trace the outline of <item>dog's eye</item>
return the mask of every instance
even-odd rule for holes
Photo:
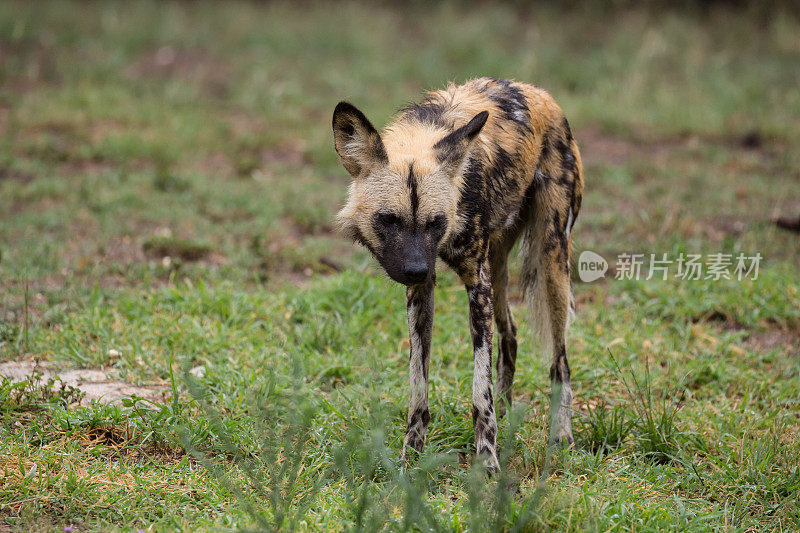
[[[445,216],[440,214],[429,220],[426,224],[426,228],[429,230],[439,230],[445,227],[446,221]]]
[[[381,213],[378,215],[378,219],[381,224],[388,227],[391,226],[401,226],[401,219],[396,215],[392,213]]]

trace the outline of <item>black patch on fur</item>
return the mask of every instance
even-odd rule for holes
[[[532,132],[530,124],[530,116],[526,99],[522,91],[508,80],[495,80],[495,83],[501,87],[489,96],[497,105],[499,109],[503,112],[503,118],[519,126],[527,132]]]
[[[560,246],[562,237],[560,215],[557,211],[553,211],[553,217],[550,222],[550,226],[546,229],[546,237],[544,241],[544,248],[546,252],[550,252]]]
[[[505,206],[507,199],[516,197],[520,184],[518,177],[518,171],[520,156],[516,153],[511,153],[496,144],[493,150],[493,165],[487,169],[483,177],[484,185],[483,196],[486,207]],[[503,211],[509,211],[514,208],[502,208]],[[490,227],[490,231],[494,231],[495,227]],[[494,221],[496,225],[500,221]]]
[[[581,207],[582,201],[582,195],[577,193],[575,184],[573,184],[573,188],[571,204],[572,209],[573,213],[573,227],[576,220]]]
[[[549,153],[552,155],[560,155],[562,159],[562,167],[564,164],[564,158],[568,151],[571,158],[572,157],[573,164],[574,166],[574,157],[571,152],[569,145],[566,141],[562,135],[552,134],[549,138],[551,145]]]
[[[563,123],[560,129],[549,128],[544,136],[540,160],[545,163],[552,172],[556,172],[555,168],[561,168],[557,176],[552,176],[557,180],[558,184],[567,187],[571,186],[574,182],[577,171],[577,160],[572,149],[572,136],[567,123]]]
[[[569,255],[569,243],[567,235],[565,231],[560,234],[560,244],[562,252],[562,256],[564,260],[564,265],[561,265],[569,272],[569,263],[568,259]]]
[[[472,325],[472,340],[474,348],[486,346],[490,349],[490,360],[491,358],[491,318],[492,314],[491,303],[491,287],[486,283],[482,282],[477,286],[470,290],[470,304],[469,308],[470,316],[470,321]],[[491,373],[491,365],[489,369]]]
[[[562,173],[559,182],[562,185],[567,186],[571,186],[574,181],[577,174],[577,161],[570,144],[564,144],[564,150],[561,154]]]
[[[418,337],[423,351],[420,355],[420,362],[422,374],[427,380],[430,355],[430,347],[433,319],[432,310],[428,298],[433,298],[429,291],[433,291],[433,286],[435,283],[435,275],[429,287],[415,287],[409,289],[407,303],[407,311],[413,305],[417,310],[416,320],[414,324],[414,330],[412,333]],[[411,352],[410,357],[415,355]]]
[[[489,172],[499,176],[505,175],[508,170],[519,160],[518,156],[513,156],[499,145],[495,145],[494,150],[494,163]]]
[[[409,431],[415,428],[417,424],[421,422],[423,428],[427,428],[429,424],[430,420],[430,415],[429,410],[427,406],[420,406],[415,409],[410,418],[407,429]]]
[[[508,214],[514,210],[518,210],[520,219],[526,217],[530,207],[528,199],[523,199],[522,206],[509,203],[510,199],[517,197],[520,184],[519,169],[519,154],[506,151],[496,144],[493,148],[492,165],[488,167],[481,158],[471,156],[467,159],[463,174],[464,178],[458,205],[458,211],[462,216],[462,229],[452,236],[451,249],[444,250],[442,258],[460,275],[469,273],[462,271],[461,264],[466,258],[479,256],[492,234],[507,220]],[[533,197],[533,191],[529,191],[528,196]]]
[[[558,383],[569,383],[571,375],[566,354],[566,348],[564,344],[562,344],[557,348],[555,360],[554,360],[550,370],[550,376],[551,382]]]
[[[372,228],[375,233],[383,243],[396,237],[401,228],[397,225],[392,224],[388,226],[381,222],[381,213],[376,213],[372,220]]]
[[[490,319],[485,310],[484,307],[479,304],[474,305],[470,302],[470,320],[472,323],[472,346],[476,348],[484,345],[485,340],[489,337]]]
[[[377,254],[375,250],[366,239],[360,229],[355,228],[354,233],[354,240],[358,243],[364,246],[374,255]]]
[[[404,116],[419,122],[433,125],[441,127],[447,127],[443,117],[445,106],[443,102],[429,98],[419,103],[412,103],[403,107],[398,111]]]
[[[540,161],[546,161],[549,159],[552,149],[550,137],[551,137],[551,130],[549,127],[545,132],[542,138],[542,145],[540,155]]]
[[[462,229],[453,239],[452,243],[454,248],[461,251],[461,256],[465,257],[474,252],[469,245],[481,240],[485,236],[480,234],[481,230],[486,230],[485,218],[488,214],[485,197],[483,193],[484,177],[484,165],[478,158],[469,158],[464,174],[464,183],[458,205],[458,212],[464,216],[464,225]],[[459,261],[460,257],[455,257],[449,264],[458,270],[453,263]],[[476,218],[481,222],[476,225]]]
[[[407,185],[410,190],[410,200],[412,215],[412,219],[414,226],[416,226],[417,220],[417,214],[419,205],[418,186],[416,177],[414,176],[413,165],[410,165],[407,180]]]
[[[340,128],[340,129],[346,136],[350,137],[355,133],[355,129],[352,123],[347,122],[349,123],[344,123]]]
[[[446,136],[434,144],[434,148],[437,152],[437,158],[440,163],[456,164],[460,162],[468,143],[478,135],[485,124],[489,116],[488,111],[482,111],[476,115],[467,123]]]
[[[432,319],[432,317],[429,317],[426,310],[420,309],[416,322],[415,327],[415,333],[423,342],[428,340],[428,331],[430,330],[429,323]]]
[[[384,163],[388,163],[388,157],[386,153],[385,148],[380,138],[376,138],[378,139],[373,143],[376,154],[380,160]]]
[[[564,131],[567,141],[571,143],[573,139],[573,137],[569,123],[566,117],[563,117],[562,123],[562,127]]]
[[[498,374],[508,381],[507,385],[511,384],[515,372],[517,351],[517,341],[514,336],[506,335],[501,335],[499,346],[498,360],[497,363]],[[505,370],[502,373],[501,368]]]
[[[582,199],[582,195],[578,193],[577,188],[577,179],[572,185],[571,195],[570,202],[570,208],[572,212],[572,225],[569,227],[570,233],[574,227],[576,221],[581,207]]]

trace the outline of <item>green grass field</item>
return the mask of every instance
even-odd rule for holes
[[[104,369],[123,382],[162,392],[113,402],[74,402],[79,392],[32,375],[18,384],[0,377],[0,531],[76,531],[321,530],[525,531],[548,530],[798,530],[800,518],[800,238],[769,223],[773,216],[800,216],[800,18],[781,10],[710,8],[695,11],[497,6],[360,4],[138,2],[4,2],[0,8],[0,363],[38,360],[49,369]],[[472,370],[466,295],[450,272],[439,275],[431,368],[431,423],[426,452],[405,471],[397,461],[405,425],[408,344],[403,288],[388,281],[365,253],[335,235],[332,222],[350,180],[331,147],[330,114],[340,98],[353,101],[379,126],[424,89],[483,75],[530,81],[549,90],[567,113],[582,151],[586,177],[584,207],[574,232],[575,253],[592,250],[612,261],[620,253],[762,254],[758,280],[613,280],[574,284],[578,314],[569,336],[576,446],[550,455],[546,450],[550,362],[538,354],[528,334],[524,305],[514,305],[521,335],[514,412],[499,425],[503,473],[487,482],[471,459],[470,389]]]

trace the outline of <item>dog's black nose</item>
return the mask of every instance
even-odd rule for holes
[[[423,262],[411,262],[405,264],[403,268],[403,276],[411,283],[418,283],[423,281],[429,276],[429,269],[427,263]]]

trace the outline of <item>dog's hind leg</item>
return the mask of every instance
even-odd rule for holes
[[[559,253],[547,255],[544,271],[547,305],[549,309],[550,324],[552,337],[553,358],[550,370],[551,388],[551,405],[550,412],[552,425],[550,439],[552,445],[572,445],[571,412],[572,394],[570,380],[570,372],[566,349],[566,337],[569,315],[571,311],[571,291],[567,257]]]

